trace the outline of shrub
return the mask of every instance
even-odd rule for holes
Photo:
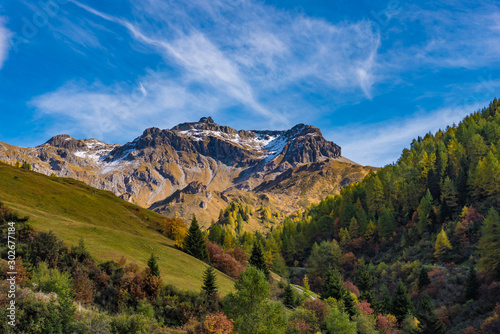
[[[32,279],[35,289],[39,290],[46,293],[50,293],[53,292],[59,294],[66,292],[71,291],[71,283],[70,274],[66,272],[61,273],[56,269],[49,269],[46,262],[41,262],[36,268]]]

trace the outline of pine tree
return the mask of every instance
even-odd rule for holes
[[[500,217],[497,211],[493,208],[491,208],[483,222],[480,241],[479,239],[479,251],[480,257],[479,261],[480,267],[483,270],[489,275],[493,277],[498,276],[500,269]]]
[[[439,176],[434,168],[431,168],[428,173],[427,176],[427,188],[430,192],[433,198],[439,199],[441,196],[440,181]]]
[[[382,284],[380,288],[380,297],[379,299],[375,301],[373,305],[378,313],[382,313],[386,314],[392,312],[392,301],[391,297],[390,292],[386,284]]]
[[[340,272],[338,270],[330,268],[330,269],[325,279],[322,289],[321,295],[321,299],[325,300],[330,297],[334,298],[338,300],[342,299],[344,292],[343,284],[341,278]]]
[[[372,220],[370,220],[368,225],[367,226],[365,234],[365,240],[368,241],[369,241],[375,236],[377,229],[376,225],[374,224]]]
[[[423,267],[420,270],[418,281],[418,287],[420,291],[431,283],[427,270]]]
[[[17,168],[21,168],[22,166],[19,160],[16,160],[15,167]]]
[[[377,214],[381,212],[382,207],[384,203],[384,199],[383,186],[378,176],[374,174],[374,176],[370,178],[368,183],[366,187],[367,201],[368,208],[372,214]]]
[[[343,287],[343,292],[342,299],[344,302],[344,306],[351,319],[357,314],[357,310],[355,306],[355,302],[353,296],[350,291],[344,288]]]
[[[406,287],[403,282],[399,279],[392,302],[392,314],[395,315],[399,322],[403,321],[406,315],[414,311],[413,305],[407,293]]]
[[[458,194],[450,178],[447,176],[443,183],[441,199],[442,204],[441,209],[441,221],[445,221],[448,219],[452,219],[454,214],[457,209],[458,205]]]
[[[431,218],[431,214],[433,209],[433,198],[428,188],[425,195],[421,200],[417,210],[419,218],[417,224],[417,228],[421,236],[425,232],[426,232],[428,227],[432,222]]]
[[[284,298],[283,302],[285,306],[288,306],[295,307],[295,292],[294,294],[293,288],[290,283],[288,283],[284,290]]]
[[[421,333],[438,334],[442,334],[446,333],[446,327],[443,322],[439,319],[434,310],[434,305],[431,299],[427,293],[425,293],[422,298],[419,302],[417,309],[417,318],[420,322],[421,326]]]
[[[260,270],[264,273],[267,280],[269,280],[270,273],[264,258],[262,250],[259,242],[257,240],[254,244],[252,251],[251,256],[248,263],[253,266]]]
[[[485,158],[478,162],[475,171],[472,176],[470,184],[472,189],[472,194],[475,199],[479,201],[483,201],[488,205],[494,207],[500,207],[500,163],[491,149]]]
[[[216,281],[216,272],[212,265],[208,266],[203,275],[203,284],[202,289],[205,294],[210,297],[212,297],[216,295],[218,291],[218,287]]]
[[[63,289],[59,294],[58,298],[59,304],[58,310],[59,310],[60,317],[62,328],[62,333],[67,333],[71,332],[71,328],[74,316],[76,312],[76,306],[74,305],[72,293],[69,289]]]
[[[351,220],[349,228],[349,232],[350,238],[354,239],[359,237],[359,226],[358,221],[354,216]]]
[[[395,230],[396,226],[396,222],[394,218],[393,214],[390,209],[386,208],[383,208],[379,218],[379,236],[382,238],[386,238],[386,239],[390,238],[393,234]]]
[[[204,261],[208,259],[206,246],[203,234],[201,231],[196,218],[194,214],[189,229],[188,234],[184,242],[184,251],[190,255]]]
[[[435,250],[434,255],[437,259],[441,259],[445,254],[447,251],[452,249],[452,247],[447,236],[443,228],[440,233],[438,235],[436,239]]]
[[[358,286],[360,290],[360,299],[365,300],[372,304],[373,301],[373,294],[371,290],[373,285],[372,278],[367,266],[362,259],[358,267],[357,280]]]
[[[303,281],[303,287],[305,292],[308,293],[310,292],[310,288],[308,276],[306,275],[305,274]]]
[[[152,253],[147,263],[148,266],[150,271],[150,274],[155,276],[160,277],[160,272],[158,264],[154,255]]]
[[[479,283],[474,265],[472,261],[471,260],[470,264],[467,277],[466,284],[465,296],[465,300],[468,300],[473,299],[473,300],[477,299],[478,295]]]

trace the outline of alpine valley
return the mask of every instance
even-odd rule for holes
[[[25,149],[0,142],[0,159],[12,165],[19,161],[30,163],[33,170],[42,174],[73,178],[84,182],[93,187],[110,191],[123,199],[166,215],[181,217],[187,221],[195,213],[205,227],[232,201],[244,202],[258,209],[262,204],[286,214],[292,213],[330,194],[337,193],[341,187],[361,180],[373,168],[359,165],[342,156],[340,146],[325,139],[319,129],[309,125],[299,124],[286,131],[258,131],[236,130],[230,127],[216,124],[211,117],[203,117],[197,122],[182,123],[170,129],[148,128],[138,137],[123,145],[105,143],[96,139],[75,139],[65,134],[55,136],[40,146]]]

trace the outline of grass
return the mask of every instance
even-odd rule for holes
[[[110,192],[93,188],[77,180],[44,175],[0,163],[0,200],[22,215],[29,215],[32,226],[39,231],[52,231],[69,245],[76,245],[82,237],[89,251],[99,261],[103,261],[125,257],[127,261],[136,263],[143,268],[152,252],[159,258],[158,262],[163,280],[166,284],[172,284],[181,289],[193,291],[200,291],[202,283],[202,274],[207,265],[175,248],[174,242],[153,229],[154,223],[161,221],[163,216],[120,199]],[[220,292],[224,295],[233,290],[234,281],[224,274],[218,272],[218,283]]]

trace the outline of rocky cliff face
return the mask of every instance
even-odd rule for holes
[[[319,129],[309,125],[300,124],[287,131],[258,131],[236,130],[229,127],[216,124],[211,117],[203,117],[200,121],[180,124],[170,129],[148,128],[139,137],[123,145],[105,143],[95,139],[75,139],[67,135],[55,136],[42,145],[32,148],[22,148],[0,143],[0,160],[13,164],[16,160],[30,162],[36,172],[79,179],[95,187],[111,191],[121,197],[145,207],[157,208],[175,204],[182,205],[185,196],[198,196],[196,206],[203,210],[208,208],[215,197],[223,204],[228,197],[223,194],[233,191],[253,191],[276,180],[287,179],[287,171],[306,165],[332,160],[342,160],[340,146],[324,139]]]

